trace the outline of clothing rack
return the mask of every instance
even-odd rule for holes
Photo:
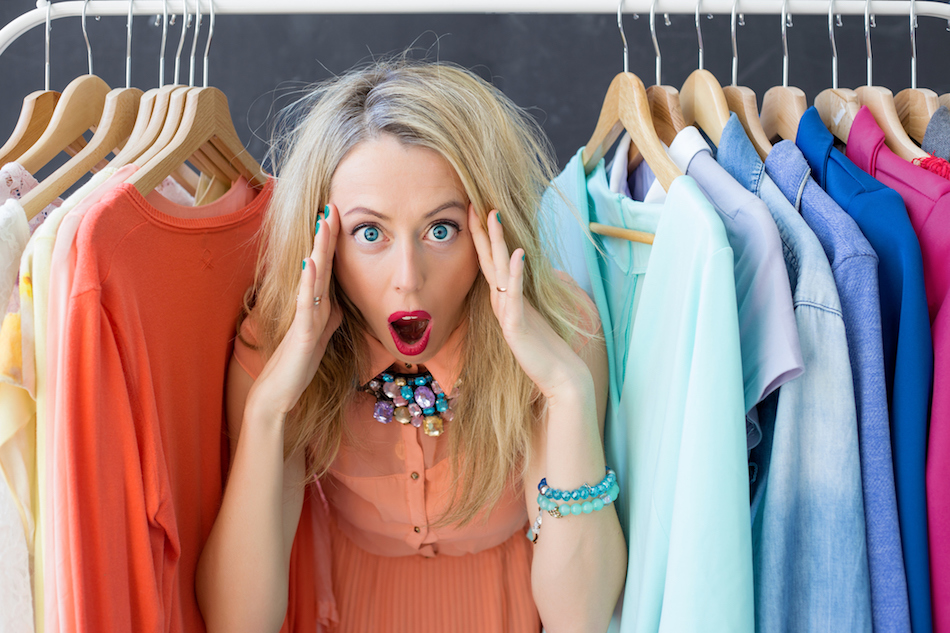
[[[616,14],[618,6],[617,0],[491,0],[403,0],[397,3],[390,0],[357,0],[316,2],[312,0],[213,0],[216,15],[250,15],[364,13],[399,14],[428,13],[583,13]],[[698,0],[700,13],[709,14],[730,14],[734,9],[743,14],[781,14],[785,3],[790,15],[827,15],[830,3],[825,0],[735,0]],[[46,0],[36,0],[37,8],[23,14],[0,29],[0,55],[15,40],[35,27],[45,24],[48,12],[50,20],[81,16],[84,0],[68,0],[50,3]],[[161,15],[166,7],[169,13],[181,13],[183,0],[131,0],[132,15]],[[86,7],[87,16],[126,16],[129,12],[129,0],[91,0]],[[908,0],[872,0],[870,4],[870,14],[909,16],[912,2]],[[916,0],[916,15],[950,20],[950,4],[931,0]],[[655,11],[659,13],[692,14],[697,11],[697,0],[656,0]],[[842,15],[864,15],[866,8],[866,0],[835,0],[834,13]],[[622,12],[629,14],[650,12],[653,0],[625,0]],[[201,2],[203,14],[208,12],[211,0]],[[195,0],[188,0],[188,10],[194,11]]]

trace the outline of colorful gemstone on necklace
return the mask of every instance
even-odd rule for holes
[[[400,394],[400,388],[393,382],[385,382],[383,386],[383,393],[391,399]]]
[[[394,409],[393,403],[388,401],[379,401],[375,404],[373,417],[381,423],[388,423],[392,420]]]
[[[443,422],[441,417],[433,415],[425,417],[423,429],[426,434],[431,437],[437,437],[441,435],[443,431]]]
[[[404,425],[410,423],[412,417],[409,412],[408,408],[404,406],[399,406],[394,410],[393,417],[395,420]]]
[[[435,395],[429,387],[425,386],[421,386],[416,388],[414,396],[417,404],[424,409],[432,407],[435,400]]]

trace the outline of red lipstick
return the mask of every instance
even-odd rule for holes
[[[405,356],[414,356],[420,354],[426,349],[431,331],[431,316],[425,311],[420,310],[410,312],[400,311],[391,314],[388,319],[389,329],[395,345],[398,351]]]

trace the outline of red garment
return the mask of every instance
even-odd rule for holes
[[[179,207],[153,192],[147,201],[130,185],[121,185],[86,213],[76,238],[78,252],[63,341],[65,377],[55,398],[55,428],[50,429],[51,464],[56,459],[59,470],[51,481],[51,523],[56,555],[57,623],[47,623],[50,631],[194,633],[206,630],[195,598],[194,577],[198,559],[219,508],[227,462],[223,404],[225,377],[243,294],[252,281],[257,252],[257,235],[272,183],[259,192],[238,183],[218,201],[200,208]]]
[[[931,155],[926,157],[913,159],[913,164],[923,167],[923,168],[944,178],[950,180],[950,162],[938,156]]]
[[[855,119],[849,134],[846,154],[855,164],[885,185],[896,190],[904,200],[911,221],[919,240],[923,259],[925,286],[932,328],[934,351],[934,379],[926,472],[932,603],[934,631],[938,633],[950,633],[950,303],[947,299],[950,292],[950,181],[900,158],[884,145],[884,134],[866,107],[862,107]]]

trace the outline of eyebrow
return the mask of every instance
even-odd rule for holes
[[[453,200],[445,203],[427,213],[424,217],[426,219],[436,215],[448,209],[456,208],[462,211],[467,211],[467,207],[461,202],[457,200]],[[352,213],[359,212],[376,217],[383,220],[388,220],[389,217],[377,211],[365,207],[359,206],[351,209],[342,215],[345,217]]]

